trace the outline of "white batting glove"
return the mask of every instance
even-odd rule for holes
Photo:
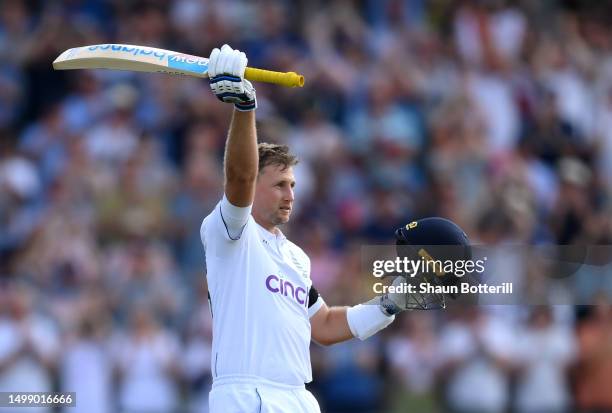
[[[439,293],[419,292],[423,284],[430,284],[432,283],[423,277],[415,278],[400,275],[395,278],[392,285],[396,289],[392,292],[388,292],[384,295],[375,297],[370,303],[377,304],[383,313],[390,316],[406,310],[423,310],[439,309],[447,307],[444,295]],[[411,286],[413,292],[409,292],[408,286]]]
[[[256,95],[254,87],[248,80],[244,79],[244,74],[248,60],[245,54],[241,51],[232,49],[229,45],[225,44],[220,49],[216,48],[211,52],[208,65],[208,73],[210,81],[210,85],[213,92],[221,101],[228,103],[233,103],[238,111],[250,111],[257,108]]]
[[[393,315],[406,310],[410,308],[409,305],[409,294],[405,293],[397,293],[387,293],[376,298],[380,300],[379,304],[383,312],[388,315]],[[393,280],[392,286],[397,288],[401,287],[402,284],[407,282],[406,278],[402,276],[398,276]]]

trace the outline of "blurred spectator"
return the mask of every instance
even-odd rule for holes
[[[159,325],[153,307],[143,304],[137,304],[131,309],[130,324],[125,334],[116,339],[113,357],[115,358],[120,379],[118,393],[119,411],[129,413],[153,413],[157,412],[164,413],[175,411],[178,407],[179,397],[176,379],[179,375],[178,360],[181,351],[178,339],[174,333],[164,329]]]
[[[521,412],[540,412],[559,413],[566,412],[571,407],[568,377],[568,369],[575,356],[575,341],[570,329],[557,324],[550,309],[546,307],[536,307],[532,312],[529,323],[519,335],[516,352],[519,374],[517,386],[516,408]]]
[[[588,190],[592,178],[592,174],[588,167],[578,159],[572,158],[562,158],[559,163],[559,173],[561,180],[561,185],[557,201],[557,205],[552,215],[553,221],[552,225],[555,230],[558,244],[564,245],[584,242],[588,242],[584,237],[584,225],[587,220],[587,216],[591,213],[592,209],[591,201]]]
[[[99,232],[104,241],[111,242],[116,242],[127,237],[142,236],[157,237],[161,236],[167,225],[166,187],[155,187],[153,191],[148,191],[146,179],[148,174],[141,158],[134,156],[120,166],[120,173],[116,187],[100,193],[97,202],[97,215],[99,226]]]
[[[139,130],[133,117],[133,110],[136,103],[138,90],[126,84],[119,84],[110,89],[109,93],[112,104],[112,110],[105,122],[99,124],[86,132],[84,137],[86,141],[88,152],[92,160],[109,163],[114,166],[127,159],[137,149]]]
[[[9,285],[10,291],[0,317],[0,391],[7,392],[49,392],[53,390],[53,373],[60,350],[59,333],[53,322],[44,314],[36,310],[34,306],[34,295],[32,289],[23,283]],[[51,412],[51,408],[47,407],[30,408],[26,411]],[[0,412],[12,411],[13,408],[0,408]]]
[[[167,249],[164,245],[150,243],[145,240],[141,239],[115,249],[111,255],[109,268],[112,272],[109,277],[108,287],[111,293],[113,309],[118,320],[125,320],[128,313],[125,305],[146,303],[151,305],[156,314],[165,325],[175,327],[181,310],[180,306],[186,293],[184,286],[180,284],[176,276],[176,269]]]
[[[329,348],[318,362],[320,363],[316,380],[316,393],[321,406],[321,410],[331,413],[372,413],[377,412],[383,401],[384,390],[383,383],[379,375],[382,359],[380,348],[379,338],[374,338],[365,342],[355,341],[348,342],[343,346],[334,346]]]
[[[477,1],[464,1],[455,14],[454,27],[455,42],[461,58],[470,65],[481,66],[487,68],[500,69],[516,62],[521,52],[526,35],[527,26],[525,17],[522,11],[504,1],[483,2]]]
[[[513,333],[505,320],[500,320],[488,315],[477,307],[469,307],[460,311],[442,330],[439,339],[439,346],[441,357],[439,374],[446,379],[445,394],[448,410],[459,413],[468,412],[488,413],[505,412],[510,402],[510,385],[508,373],[515,359],[512,341]]]
[[[217,160],[212,154],[208,153],[209,147],[202,148],[198,137],[193,137],[188,146],[188,155],[184,161],[181,185],[173,196],[171,210],[172,219],[169,225],[173,232],[176,254],[180,267],[193,282],[198,282],[202,273],[202,268],[204,260],[201,244],[199,229],[202,221],[202,211],[208,211],[212,210],[220,198],[222,191],[222,176],[219,172],[221,168]],[[217,193],[216,197],[210,196]]]
[[[113,375],[112,362],[109,352],[108,333],[108,320],[101,314],[87,313],[82,316],[74,334],[66,338],[63,348],[59,375],[62,392],[76,392],[76,406],[63,408],[63,412],[76,412],[109,413],[115,411],[112,388],[113,384],[112,379]]]
[[[612,309],[608,303],[602,303],[592,307],[590,313],[578,323],[577,329],[578,339],[578,352],[577,363],[574,375],[574,379],[576,407],[580,412],[603,412],[612,410],[612,395],[609,384],[612,379]]]
[[[415,111],[400,104],[396,99],[394,85],[388,78],[376,78],[371,80],[368,86],[367,97],[364,105],[357,106],[347,114],[348,145],[351,151],[362,154],[366,153],[375,146],[390,146],[412,151],[417,151],[423,143],[423,133],[418,115]]]
[[[208,413],[208,397],[212,384],[211,362],[212,348],[212,324],[210,316],[210,310],[207,298],[207,290],[202,286],[198,291],[198,302],[193,312],[192,310],[187,331],[187,337],[184,350],[180,361],[182,374],[186,383],[190,399],[189,408],[189,412],[194,413]]]
[[[597,165],[605,176],[612,176],[612,74],[607,75],[611,78],[606,80],[609,83],[604,90],[603,96],[600,97],[601,101],[598,107],[596,131],[597,137],[597,146],[599,150],[598,157],[598,161]],[[610,187],[612,185],[608,180],[608,190],[612,190]],[[612,70],[607,70],[610,73]]]
[[[73,90],[68,94],[63,103],[61,109],[61,114],[64,121],[67,133],[74,134],[82,134],[86,132],[89,127],[97,122],[110,111],[113,102],[110,98],[111,94],[102,93],[100,80],[90,71],[75,72],[75,76],[71,79],[73,83]],[[120,103],[115,100],[115,104]]]
[[[32,159],[37,163],[40,175],[46,184],[51,183],[60,171],[66,155],[65,151],[66,147],[64,140],[65,131],[59,108],[55,105],[50,105],[39,119],[26,127],[19,138],[19,143],[21,151]]]
[[[21,247],[35,229],[37,222],[36,217],[37,213],[36,200],[42,190],[42,183],[35,165],[26,157],[20,154],[15,148],[12,136],[0,135],[0,225],[3,229],[0,233],[0,249],[12,250]]]
[[[435,329],[433,313],[410,313],[403,319],[400,332],[390,339],[387,348],[387,358],[390,363],[390,369],[394,373],[393,377],[398,380],[400,385],[394,390],[396,399],[394,411],[420,411],[434,412],[439,410],[436,400],[436,374],[439,367],[439,361],[440,353]]]

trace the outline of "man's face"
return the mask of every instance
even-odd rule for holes
[[[288,167],[284,169],[279,165],[267,165],[260,171],[256,185],[255,197],[253,207],[253,214],[258,223],[268,229],[288,222],[292,209],[294,198],[294,192],[295,180],[292,168]]]

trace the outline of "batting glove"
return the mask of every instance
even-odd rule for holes
[[[421,292],[422,286],[427,284],[431,285],[432,281],[422,276],[413,278],[400,275],[395,278],[392,284],[395,290],[374,298],[370,303],[377,304],[383,313],[390,316],[406,310],[429,310],[446,308],[446,302],[444,294],[433,292]]]
[[[410,301],[408,293],[399,293],[395,292],[393,293],[387,293],[383,295],[376,298],[376,299],[380,300],[379,303],[381,310],[386,314],[390,316],[409,309],[409,301]],[[393,280],[392,287],[399,288],[407,283],[407,279],[402,276],[398,276]]]
[[[245,54],[241,51],[232,49],[229,45],[225,44],[220,48],[215,48],[211,53],[208,64],[208,72],[212,91],[221,101],[234,104],[237,110],[242,111],[250,111],[257,108],[256,95],[254,87],[248,80],[244,79],[244,74],[248,60]]]

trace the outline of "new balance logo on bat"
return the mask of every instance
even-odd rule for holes
[[[158,51],[151,49],[132,46],[121,45],[111,44],[103,44],[99,45],[90,46],[86,49],[90,51],[101,50],[110,51],[114,52],[131,54],[135,56],[140,55],[151,56],[156,58],[162,61],[168,54],[162,51]]]
[[[207,59],[195,56],[183,54],[179,54],[175,55],[170,55],[168,58],[169,62],[175,62],[189,64],[194,64],[207,67],[208,63]]]

